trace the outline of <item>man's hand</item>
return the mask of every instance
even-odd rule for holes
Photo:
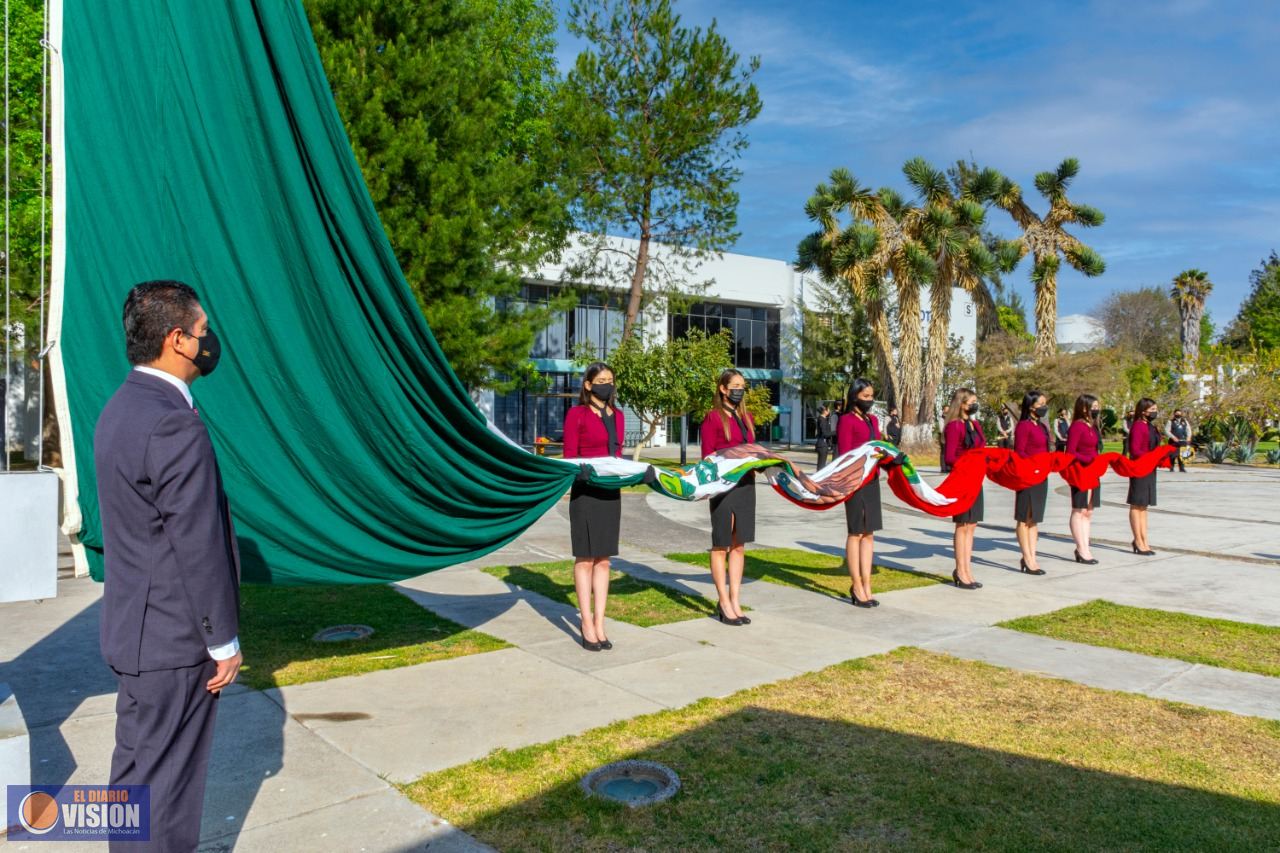
[[[242,653],[237,652],[233,657],[215,662],[217,668],[215,676],[207,682],[206,687],[209,692],[216,694],[235,681],[243,659]]]

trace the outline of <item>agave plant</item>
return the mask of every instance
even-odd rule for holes
[[[1268,464],[1276,465],[1280,465],[1280,448],[1268,450],[1266,454],[1266,460]]]
[[[1229,455],[1232,461],[1242,464],[1247,464],[1251,462],[1256,454],[1256,445],[1251,443],[1247,444],[1243,444],[1231,449]]]
[[[1209,462],[1213,464],[1223,464],[1227,459],[1229,448],[1227,442],[1218,441],[1213,441],[1204,448],[1204,452]]]

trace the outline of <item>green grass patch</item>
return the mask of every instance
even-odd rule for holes
[[[507,648],[503,641],[437,616],[385,584],[302,587],[279,587],[245,584],[241,589],[240,639],[245,661],[239,681],[259,689],[316,681]],[[358,624],[372,626],[375,634],[365,639],[328,643],[311,640],[320,629],[341,624]]]
[[[643,627],[665,624],[711,615],[715,610],[715,603],[702,597],[638,579],[617,570],[612,570],[606,613],[609,618]],[[506,582],[577,609],[579,605],[574,585],[572,560],[549,563],[487,568],[483,571]]]
[[[744,576],[840,598],[847,598],[850,584],[849,576],[842,557],[798,549],[780,548],[746,550],[745,555]],[[901,570],[875,565],[872,574],[873,593],[881,593],[949,581],[944,577],[924,572]],[[704,552],[666,554],[668,559],[709,568],[709,553]]]
[[[696,850],[1248,850],[1271,849],[1280,831],[1280,724],[1129,694],[1115,693],[906,648],[679,709],[636,718],[543,745],[495,752],[482,760],[426,776],[402,789],[426,808],[500,850],[583,851]],[[629,757],[663,762],[680,775],[683,790],[669,802],[637,811],[582,795],[577,781],[597,765]]]
[[[1280,628],[1165,611],[1124,606],[1101,600],[1096,600],[1041,615],[1023,617],[1002,623],[1000,627],[1076,642],[1271,676],[1280,678]]]

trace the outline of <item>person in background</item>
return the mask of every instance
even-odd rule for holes
[[[817,468],[822,469],[826,464],[834,442],[835,432],[835,422],[829,405],[825,402],[820,405],[816,421],[817,438],[816,442],[817,462]]]
[[[709,500],[712,529],[710,560],[711,572],[718,596],[717,616],[721,623],[738,626],[750,624],[751,620],[742,613],[739,597],[745,562],[745,544],[754,540],[756,497],[754,472],[749,472],[729,491]],[[753,420],[743,405],[747,387],[745,379],[739,371],[730,369],[723,372],[718,379],[713,408],[708,412],[701,425],[701,450],[703,458],[722,450],[755,441]]]
[[[1007,404],[1002,404],[999,409],[997,417],[998,443],[999,448],[1013,449],[1013,434],[1015,427],[1016,419]]]
[[[850,595],[852,604],[857,607],[867,608],[878,606],[878,602],[872,597],[871,578],[873,567],[874,532],[883,527],[878,468],[873,473],[869,482],[865,482],[845,503],[847,532],[846,545],[846,560],[851,580]],[[879,422],[871,413],[874,403],[874,388],[869,379],[857,378],[850,389],[844,415],[839,420],[837,431],[837,454],[842,455],[880,437]]]
[[[1150,549],[1147,536],[1148,508],[1156,505],[1156,470],[1143,477],[1130,478],[1126,502],[1129,506],[1129,521],[1134,538],[1132,543],[1133,553],[1151,557],[1156,553]],[[1136,459],[1159,445],[1159,434],[1155,425],[1158,410],[1154,399],[1143,397],[1136,405],[1132,414],[1132,425],[1127,443],[1128,456],[1132,459]]]
[[[1074,403],[1072,423],[1069,429],[1066,452],[1075,456],[1078,463],[1085,464],[1093,462],[1102,448],[1101,428],[1099,424],[1101,408],[1098,398],[1088,394],[1081,394]],[[1098,560],[1092,557],[1090,546],[1091,522],[1094,509],[1100,505],[1100,485],[1090,490],[1081,490],[1071,486],[1071,499],[1072,507],[1069,525],[1075,546],[1075,559],[1077,563],[1097,564]]]
[[[1065,452],[1070,424],[1067,409],[1060,409],[1057,418],[1054,423],[1054,448],[1056,452]]]
[[[946,412],[946,425],[943,438],[945,460],[949,468],[953,468],[959,457],[969,449],[986,447],[985,437],[976,416],[979,410],[976,394],[971,388],[960,388],[954,392]],[[980,489],[974,502],[968,510],[954,516],[954,550],[956,567],[952,573],[953,581],[958,588],[970,590],[979,588],[983,585],[974,580],[971,569],[974,536],[977,524],[983,520],[984,512],[983,491]]]
[[[1127,442],[1129,436],[1134,422],[1132,408],[1126,405],[1126,410],[1121,422],[1122,444]]]
[[[610,577],[610,558],[619,551],[621,503],[620,490],[597,487],[579,480],[572,487],[569,507],[575,588],[579,604],[582,647],[589,651],[612,650],[613,645],[606,636],[605,613]],[[564,432],[564,459],[620,457],[625,429],[624,414],[617,405],[614,372],[606,363],[596,362],[585,368],[578,403],[566,413]]]
[[[902,433],[902,427],[896,404],[888,408],[888,419],[885,430],[885,434],[889,442],[897,446],[901,443]]]
[[[1174,459],[1179,471],[1185,474],[1186,468],[1182,453],[1182,448],[1191,446],[1191,427],[1182,410],[1176,409],[1166,427],[1166,434],[1169,442],[1179,449]]]
[[[1017,538],[1021,553],[1020,572],[1043,576],[1046,572],[1038,567],[1038,524],[1043,522],[1049,484],[1047,479],[1036,485],[1016,492],[1014,514]],[[1014,451],[1021,457],[1030,457],[1040,453],[1048,452],[1050,441],[1047,423],[1048,409],[1046,396],[1040,390],[1032,389],[1025,392],[1021,405],[1020,419],[1015,429]]]

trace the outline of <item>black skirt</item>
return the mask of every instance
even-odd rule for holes
[[[844,504],[847,524],[847,534],[852,535],[863,535],[873,533],[883,527],[879,476],[876,477],[856,491]]]
[[[742,478],[734,488],[709,500],[712,529],[712,549],[726,549],[738,544],[744,544],[754,541],[756,502],[755,473],[751,472]]]
[[[569,513],[570,517],[572,554],[576,559],[615,556],[619,550],[621,499],[619,490],[602,488],[585,483],[575,482],[571,491]]]
[[[1049,484],[1047,479],[1036,485],[1016,492],[1015,501],[1015,521],[1036,524],[1043,523]]]
[[[1148,475],[1138,478],[1130,478],[1126,503],[1131,506],[1143,508],[1157,505],[1156,471],[1154,471]]]
[[[963,524],[983,522],[984,518],[984,492],[981,488],[975,500],[969,509],[963,513],[953,516],[953,522],[958,525]]]
[[[1097,508],[1101,505],[1100,490],[1100,485],[1092,490],[1080,490],[1072,486],[1071,489],[1071,504],[1073,509],[1082,509]],[[1086,499],[1091,491],[1092,495],[1091,500]]]

